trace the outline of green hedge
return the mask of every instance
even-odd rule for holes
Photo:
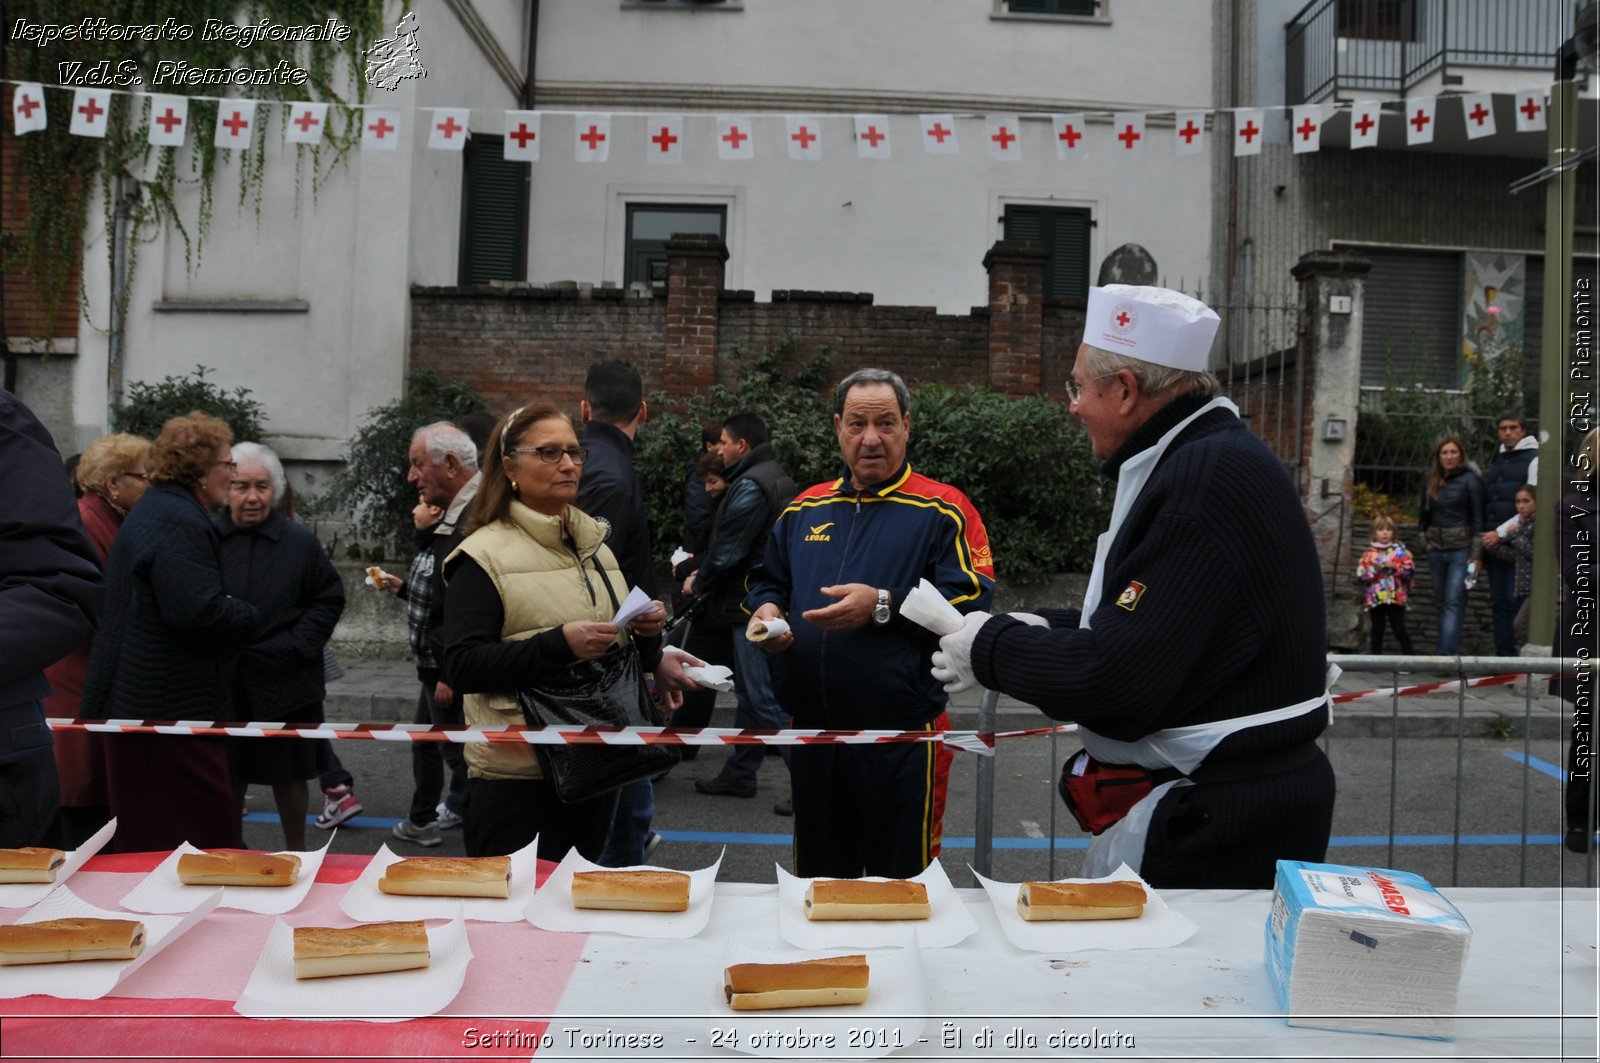
[[[250,397],[250,389],[239,387],[228,393],[205,378],[210,368],[198,364],[195,373],[187,376],[169,376],[154,384],[138,381],[129,383],[127,401],[112,407],[112,423],[114,431],[130,433],[154,440],[168,419],[186,415],[197,410],[219,418],[228,424],[235,442],[260,442],[266,417],[263,405]]]

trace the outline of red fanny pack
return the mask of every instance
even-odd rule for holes
[[[1082,829],[1097,836],[1125,817],[1129,810],[1155,788],[1157,780],[1150,770],[1134,766],[1109,766],[1097,762],[1085,749],[1063,763],[1058,789],[1063,800]]]

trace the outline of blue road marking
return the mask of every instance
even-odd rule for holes
[[[1504,756],[1520,764],[1524,764],[1563,783],[1567,782],[1567,774],[1565,770],[1535,757],[1525,757],[1520,753],[1505,752]]]

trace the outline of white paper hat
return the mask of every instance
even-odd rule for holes
[[[1220,320],[1215,311],[1199,301],[1180,292],[1160,287],[1116,284],[1090,288],[1083,342],[1106,351],[1181,370],[1203,372],[1208,368],[1209,354]]]

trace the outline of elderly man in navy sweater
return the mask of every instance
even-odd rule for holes
[[[1084,606],[1024,615],[967,614],[965,629],[942,638],[932,673],[953,692],[977,683],[1035,705],[1055,719],[1077,721],[1086,749],[1064,766],[1061,790],[1086,828],[1095,831],[1084,874],[1108,875],[1124,861],[1155,887],[1268,888],[1278,859],[1322,860],[1329,840],[1335,787],[1331,766],[1315,741],[1329,723],[1324,600],[1319,561],[1298,493],[1277,458],[1248,430],[1205,367],[1219,318],[1209,307],[1169,289],[1114,285],[1092,290],[1068,395],[1116,492],[1110,527],[1100,538]]]

